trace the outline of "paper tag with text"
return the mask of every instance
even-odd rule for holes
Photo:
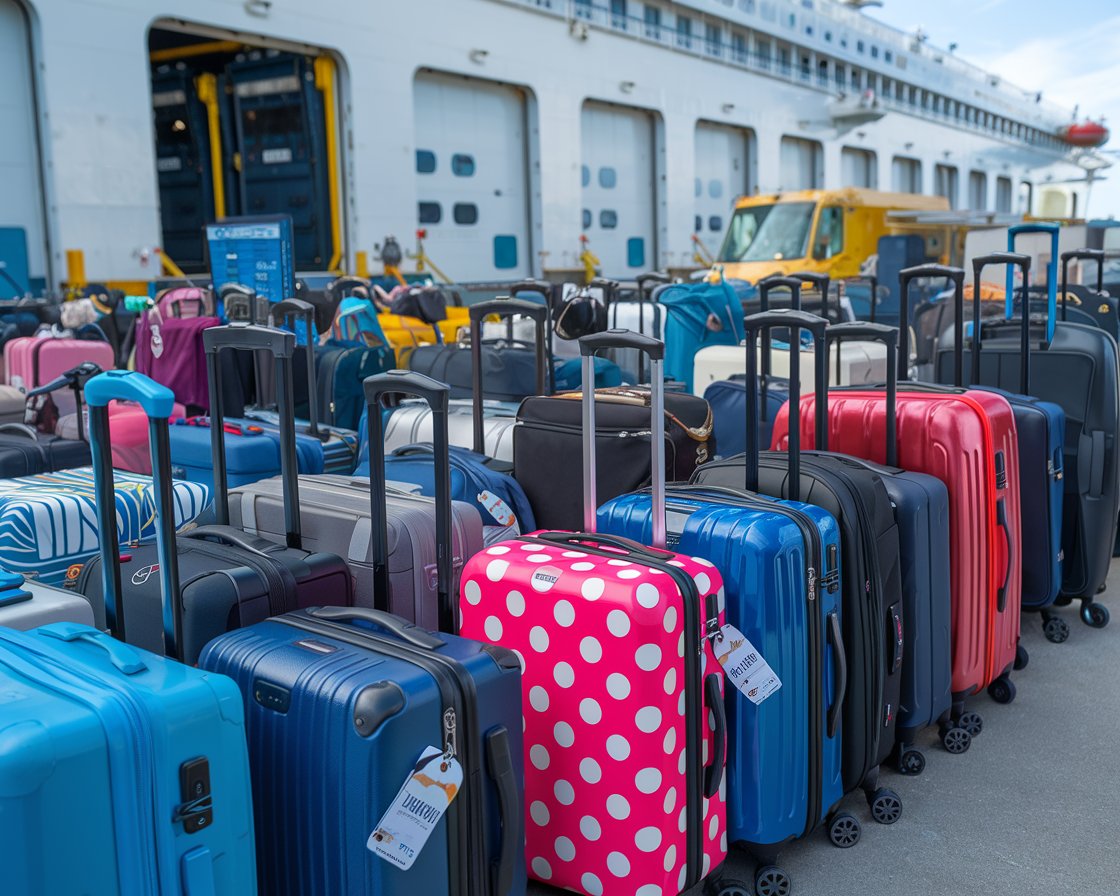
[[[715,655],[731,683],[754,703],[760,704],[780,688],[782,684],[771,667],[746,637],[734,626],[725,623],[712,640]]]
[[[458,760],[436,747],[427,747],[413,770],[367,841],[367,848],[383,859],[404,871],[410,869],[429,837],[460,789],[463,778],[462,768]]]

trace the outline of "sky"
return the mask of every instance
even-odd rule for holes
[[[1081,117],[1104,118],[1113,131],[1113,140],[1104,148],[1120,150],[1120,0],[892,0],[884,0],[884,7],[865,10],[872,17],[908,32],[921,27],[928,35],[931,44],[943,49],[956,42],[956,54],[997,74],[1026,90],[1042,90],[1044,97],[1068,107],[1079,106]],[[1089,206],[1090,216],[1120,216],[1120,155],[1114,155],[1114,167],[1095,183]]]

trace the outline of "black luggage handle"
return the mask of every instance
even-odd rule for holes
[[[1007,555],[1003,581],[997,592],[997,609],[999,613],[1005,612],[1010,581],[1013,570],[1013,539],[1007,516],[1006,499],[1001,498],[997,501],[996,510],[997,525],[1003,530],[1007,545]]]
[[[437,636],[397,615],[381,610],[358,607],[320,607],[308,610],[308,615],[320,619],[333,622],[363,621],[389,632],[399,639],[425,650],[437,650],[447,643]]]
[[[713,732],[714,746],[710,763],[705,771],[704,795],[708,799],[714,798],[718,792],[725,771],[727,726],[726,711],[723,696],[720,687],[720,675],[710,674],[705,677],[704,688],[704,701],[707,709],[713,714],[714,728]]]
[[[486,733],[487,767],[498,791],[501,834],[501,847],[498,860],[491,865],[492,873],[490,891],[491,896],[508,896],[512,889],[518,854],[522,851],[524,838],[523,825],[523,813],[518,795],[517,778],[513,765],[508,730],[503,726],[499,726]]]
[[[760,399],[758,376],[756,339],[759,332],[767,333],[770,328],[788,327],[791,332],[790,365],[789,431],[788,438],[789,500],[800,500],[800,329],[808,329],[814,337],[815,370],[816,382],[815,433],[818,450],[827,450],[827,389],[823,385],[827,380],[827,359],[825,341],[827,323],[825,319],[796,310],[779,310],[748,315],[744,318],[746,358],[746,437],[745,466],[746,490],[758,493],[760,440],[758,406]]]
[[[955,363],[954,384],[959,387],[963,384],[963,288],[965,273],[963,269],[932,263],[926,263],[901,270],[899,277],[899,320],[898,381],[909,381],[910,336],[909,309],[910,284],[915,280],[946,278],[952,282],[954,291],[954,306],[957,310],[954,323],[954,357]]]
[[[827,617],[828,625],[828,638],[833,648],[834,674],[836,678],[836,693],[833,703],[828,712],[827,721],[827,731],[830,738],[835,737],[838,731],[843,705],[846,698],[847,686],[847,657],[840,623],[836,612],[830,612]]]
[[[213,503],[215,520],[219,525],[230,525],[229,492],[225,451],[224,413],[222,398],[220,353],[224,350],[264,350],[273,354],[277,389],[280,441],[280,462],[287,548],[302,549],[301,516],[299,510],[297,437],[294,410],[292,367],[296,335],[288,331],[242,323],[204,329],[202,335],[207,364],[211,425],[211,449],[215,494]]]
[[[1103,276],[1106,254],[1103,249],[1092,249],[1082,248],[1061,253],[1061,319],[1066,322],[1066,312],[1069,262],[1075,260],[1079,261],[1086,260],[1097,262],[1096,292],[1103,293]]]
[[[587,284],[587,289],[599,289],[602,294],[603,306],[607,307],[616,300],[621,285],[619,281],[611,278],[603,277],[593,277]]]
[[[830,326],[825,334],[828,344],[852,338],[879,342],[885,345],[887,354],[886,409],[886,465],[894,467],[898,466],[897,435],[897,345],[899,333],[897,328],[875,323],[853,322],[846,322]]]
[[[800,280],[804,283],[810,283],[820,291],[822,297],[821,316],[828,320],[829,295],[831,283],[831,278],[828,274],[806,271],[798,271],[788,276]],[[842,311],[838,293],[837,298],[837,316],[839,321]]]
[[[790,292],[791,309],[801,311],[801,288],[803,281],[799,276],[785,276],[777,274],[773,274],[758,281],[756,287],[758,292],[760,311],[765,314],[770,311],[769,297],[772,290],[779,288],[787,288]],[[761,371],[764,387],[771,375],[772,363],[771,337],[769,329],[763,331],[762,338],[762,367]],[[763,402],[762,413],[765,420],[766,410]]]
[[[308,397],[309,435],[325,442],[329,439],[329,434],[320,432],[318,417],[318,395],[314,347],[312,336],[315,329],[316,308],[310,303],[299,299],[289,298],[270,306],[268,325],[271,329],[278,318],[283,325],[288,318],[297,319],[303,318],[307,333],[306,358]]]
[[[549,388],[550,355],[547,345],[547,326],[550,312],[548,306],[514,298],[498,298],[493,300],[474,304],[470,308],[472,404],[473,448],[476,453],[485,455],[484,426],[481,323],[485,316],[493,314],[510,319],[518,315],[529,317],[534,323],[535,390],[538,395],[548,394]]]
[[[4,434],[17,435],[22,436],[34,442],[38,442],[38,436],[36,430],[29,425],[24,423],[9,422],[0,424],[0,433]]]
[[[1022,271],[1023,281],[1022,291],[1023,301],[1020,348],[1020,393],[1025,395],[1030,393],[1030,324],[1029,277],[1031,259],[1028,255],[1006,252],[998,252],[973,258],[973,312],[971,350],[971,384],[980,385],[980,359],[983,324],[981,314],[981,274],[988,265],[1018,266]],[[963,308],[957,308],[957,319],[963,317]],[[1009,295],[1009,300],[1013,306],[1014,297]]]
[[[377,610],[388,610],[390,595],[386,466],[382,400],[386,395],[405,394],[420,398],[427,402],[432,412],[437,556],[437,612],[439,630],[450,633],[457,632],[457,596],[451,593],[453,551],[450,454],[448,424],[450,387],[422,374],[410,371],[394,370],[366,378],[363,383],[367,406],[370,482],[374,598]]]
[[[610,348],[636,349],[649,359],[650,373],[650,422],[652,510],[652,542],[654,548],[665,549],[667,528],[666,511],[665,436],[664,364],[664,341],[623,329],[611,329],[606,331],[583,336],[579,340],[582,363],[582,431],[584,532],[595,533],[597,525],[597,474],[594,369],[594,356],[597,351]]]
[[[214,525],[212,526],[199,526],[182,533],[183,538],[198,540],[212,540],[242,549],[251,553],[267,557],[267,549],[275,547],[275,543],[227,525]]]
[[[652,295],[657,286],[666,285],[672,282],[671,277],[665,272],[657,270],[640,274],[634,279],[637,286],[638,301],[643,302],[652,300]]]
[[[877,276],[873,274],[868,274],[845,278],[844,282],[867,282],[870,287],[869,320],[872,324],[876,322],[877,310],[877,294],[879,286]]]
[[[169,421],[174,405],[174,393],[141,373],[121,370],[112,370],[94,376],[85,385],[85,399],[89,408],[91,449],[96,511],[100,540],[102,588],[108,628],[120,641],[125,641],[127,632],[122,595],[119,539],[117,525],[108,404],[114,400],[135,401],[149,418],[149,441],[153,474],[152,479],[157,526],[157,553],[162,590],[163,647],[167,656],[180,658],[183,620],[175,529],[173,486],[170,455]]]

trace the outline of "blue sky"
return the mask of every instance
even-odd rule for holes
[[[958,43],[957,54],[1026,89],[1041,90],[1047,98],[1067,106],[1080,105],[1081,116],[1105,117],[1115,136],[1106,150],[1120,146],[1120,0],[884,0],[884,7],[868,9],[868,15],[909,32],[921,27],[934,45],[945,48],[951,43]],[[1115,166],[1094,187],[1089,209],[1091,216],[1120,215],[1120,156],[1111,156]]]

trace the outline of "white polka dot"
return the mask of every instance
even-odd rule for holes
[[[580,763],[580,774],[587,783],[594,784],[598,783],[602,777],[602,773],[601,768],[595,760],[590,758],[584,758]]]
[[[469,580],[463,585],[463,595],[467,602],[472,605],[478,605],[482,596],[481,588],[477,581]]]
[[[529,637],[530,646],[538,653],[543,653],[548,649],[549,643],[549,636],[547,630],[540,626],[535,626],[530,630]]]
[[[486,572],[487,578],[494,583],[500,581],[507,571],[509,566],[509,562],[505,560],[494,560],[487,565]]]
[[[651,794],[657,791],[660,787],[662,783],[662,773],[656,768],[651,767],[640,770],[635,777],[635,784],[638,790],[645,794]]]
[[[618,761],[626,760],[630,756],[631,749],[627,740],[621,735],[610,735],[607,740],[606,745],[608,754],[614,759]]]
[[[550,758],[546,748],[542,745],[537,744],[530,749],[530,760],[534,767],[542,771],[547,769],[550,764]]]
[[[607,617],[607,627],[609,632],[616,637],[624,637],[629,633],[631,626],[630,618],[624,611],[616,609],[611,611]]]
[[[635,653],[635,662],[640,669],[644,671],[653,671],[661,664],[662,654],[660,647],[654,644],[644,644]]]
[[[728,843],[727,832],[725,831],[721,834],[719,846],[721,852],[726,854],[728,847]]]
[[[571,603],[565,600],[559,600],[554,607],[554,617],[557,623],[564,627],[569,627],[575,622],[575,613],[574,608]]]
[[[685,714],[686,702],[686,694],[683,689],[680,693],[678,700],[678,714],[682,716],[686,715]]]
[[[653,852],[661,845],[662,837],[660,828],[651,826],[640,829],[635,837],[635,844],[642,852]]]
[[[620,878],[624,878],[628,876],[630,872],[630,863],[626,856],[620,852],[615,851],[608,854],[607,865],[610,872],[615,876]]]
[[[516,617],[520,617],[524,614],[526,607],[525,597],[518,590],[512,590],[507,596],[506,603],[507,609],[511,616]]]
[[[628,801],[622,796],[617,794],[613,794],[606,800],[606,808],[611,817],[617,820],[623,820],[629,817],[630,813],[630,807]]]
[[[547,711],[550,702],[548,693],[543,687],[535,686],[529,690],[529,702],[533,709],[539,712],[543,712]]]
[[[663,685],[664,691],[667,695],[671,695],[676,691],[677,679],[677,672],[676,667],[670,667],[665,676]]]
[[[620,567],[626,567],[632,565],[631,561],[628,561],[620,559],[610,559],[606,562],[609,566]]]
[[[628,679],[623,675],[619,673],[613,673],[607,677],[606,686],[608,694],[615,699],[620,700],[626,699],[629,695],[631,691],[631,685]]]
[[[706,853],[703,855],[702,868],[702,876],[705,877],[707,876],[710,870],[711,866],[711,856]]]
[[[546,562],[550,559],[549,555],[545,554],[532,554],[526,559],[530,562],[537,563],[541,563]]]
[[[671,565],[682,568],[686,565],[682,561],[675,559],[667,561],[668,565]]]
[[[582,558],[587,556],[587,554],[583,552],[575,551],[564,551],[561,556],[568,558]]]
[[[580,643],[580,651],[581,655],[585,661],[591,664],[599,662],[603,655],[602,647],[596,638],[589,636],[582,639]]]
[[[571,687],[575,679],[574,671],[571,665],[565,662],[559,662],[554,668],[554,679],[559,686],[563,688],[567,688]]]
[[[685,863],[681,868],[678,878],[678,891],[684,890],[687,874],[688,867]]]
[[[557,855],[563,862],[571,862],[575,856],[575,847],[573,842],[567,837],[559,837],[555,840],[554,847]]]
[[[709,822],[708,831],[708,839],[715,839],[719,829],[719,815],[713,814]]]
[[[550,880],[552,876],[552,870],[550,864],[542,857],[537,856],[531,862],[532,871],[536,878],[542,880]]]
[[[489,555],[498,556],[506,554],[511,550],[509,546],[505,545],[498,545],[488,549],[486,552]]]
[[[679,657],[683,658],[685,654],[685,649],[684,636],[683,631],[678,640],[678,647],[677,649]]]
[[[663,810],[666,815],[672,812],[675,807],[677,795],[676,787],[671,787],[666,794],[663,804]]]
[[[711,578],[705,573],[699,573],[693,577],[697,588],[697,590],[702,598],[708,594],[711,590]]]
[[[593,816],[585,815],[580,819],[580,831],[584,838],[592,842],[598,841],[601,836],[602,832],[600,823]]]
[[[663,619],[663,624],[664,630],[668,633],[672,633],[676,627],[678,618],[678,613],[675,606],[671,606],[666,609]]]
[[[667,755],[671,755],[675,749],[677,732],[675,727],[670,727],[667,731],[663,743],[663,747],[664,751]]]
[[[534,801],[530,807],[530,815],[533,821],[539,826],[546,826],[549,822],[550,818],[550,814],[546,805],[540,801]]]
[[[521,672],[524,673],[526,665],[524,656],[519,650],[513,649],[513,653],[515,654],[519,661]]]
[[[641,732],[647,733],[651,733],[655,731],[660,727],[662,719],[662,712],[656,707],[652,706],[648,706],[640,709],[635,716],[635,723]]]
[[[575,794],[574,789],[570,783],[563,779],[558,779],[554,786],[554,795],[558,802],[566,806],[571,805],[575,799]]]
[[[660,603],[660,593],[657,587],[649,583],[638,584],[635,594],[636,600],[639,605],[645,608],[650,609],[654,608]]]
[[[484,633],[489,641],[495,642],[501,639],[503,632],[502,621],[497,617],[491,616],[486,619],[484,626]]]
[[[582,875],[581,880],[581,884],[584,890],[591,896],[603,896],[603,886],[599,878],[593,873],[587,872]]]
[[[531,552],[540,552],[540,546],[536,544],[530,543],[523,543],[518,546],[522,551]]]
[[[602,711],[598,702],[592,698],[585,698],[580,702],[579,711],[582,719],[589,724],[597,724],[602,718]]]
[[[605,581],[595,577],[584,580],[581,586],[581,594],[584,599],[593,601],[599,599],[605,591]]]
[[[685,833],[687,829],[687,805],[681,811],[678,818],[678,828],[681,833]]]
[[[595,569],[595,564],[588,562],[578,562],[572,564],[571,569],[577,572],[587,572]]]
[[[666,873],[671,872],[676,862],[676,844],[671,844],[666,851],[664,857],[663,867]]]
[[[706,559],[701,557],[697,557],[693,556],[691,558],[693,562],[702,566],[709,568],[714,568],[716,564]]]
[[[661,886],[653,884],[642,885],[636,892],[634,896],[663,896],[663,890]]]
[[[678,757],[678,770],[679,774],[684,775],[685,773],[687,762],[687,750],[682,750]]]
[[[574,731],[568,723],[560,721],[554,727],[554,737],[557,743],[562,747],[566,748],[571,747],[574,743]]]
[[[618,574],[618,578],[624,580],[632,580],[641,577],[642,573],[640,570],[630,569],[623,569]]]

